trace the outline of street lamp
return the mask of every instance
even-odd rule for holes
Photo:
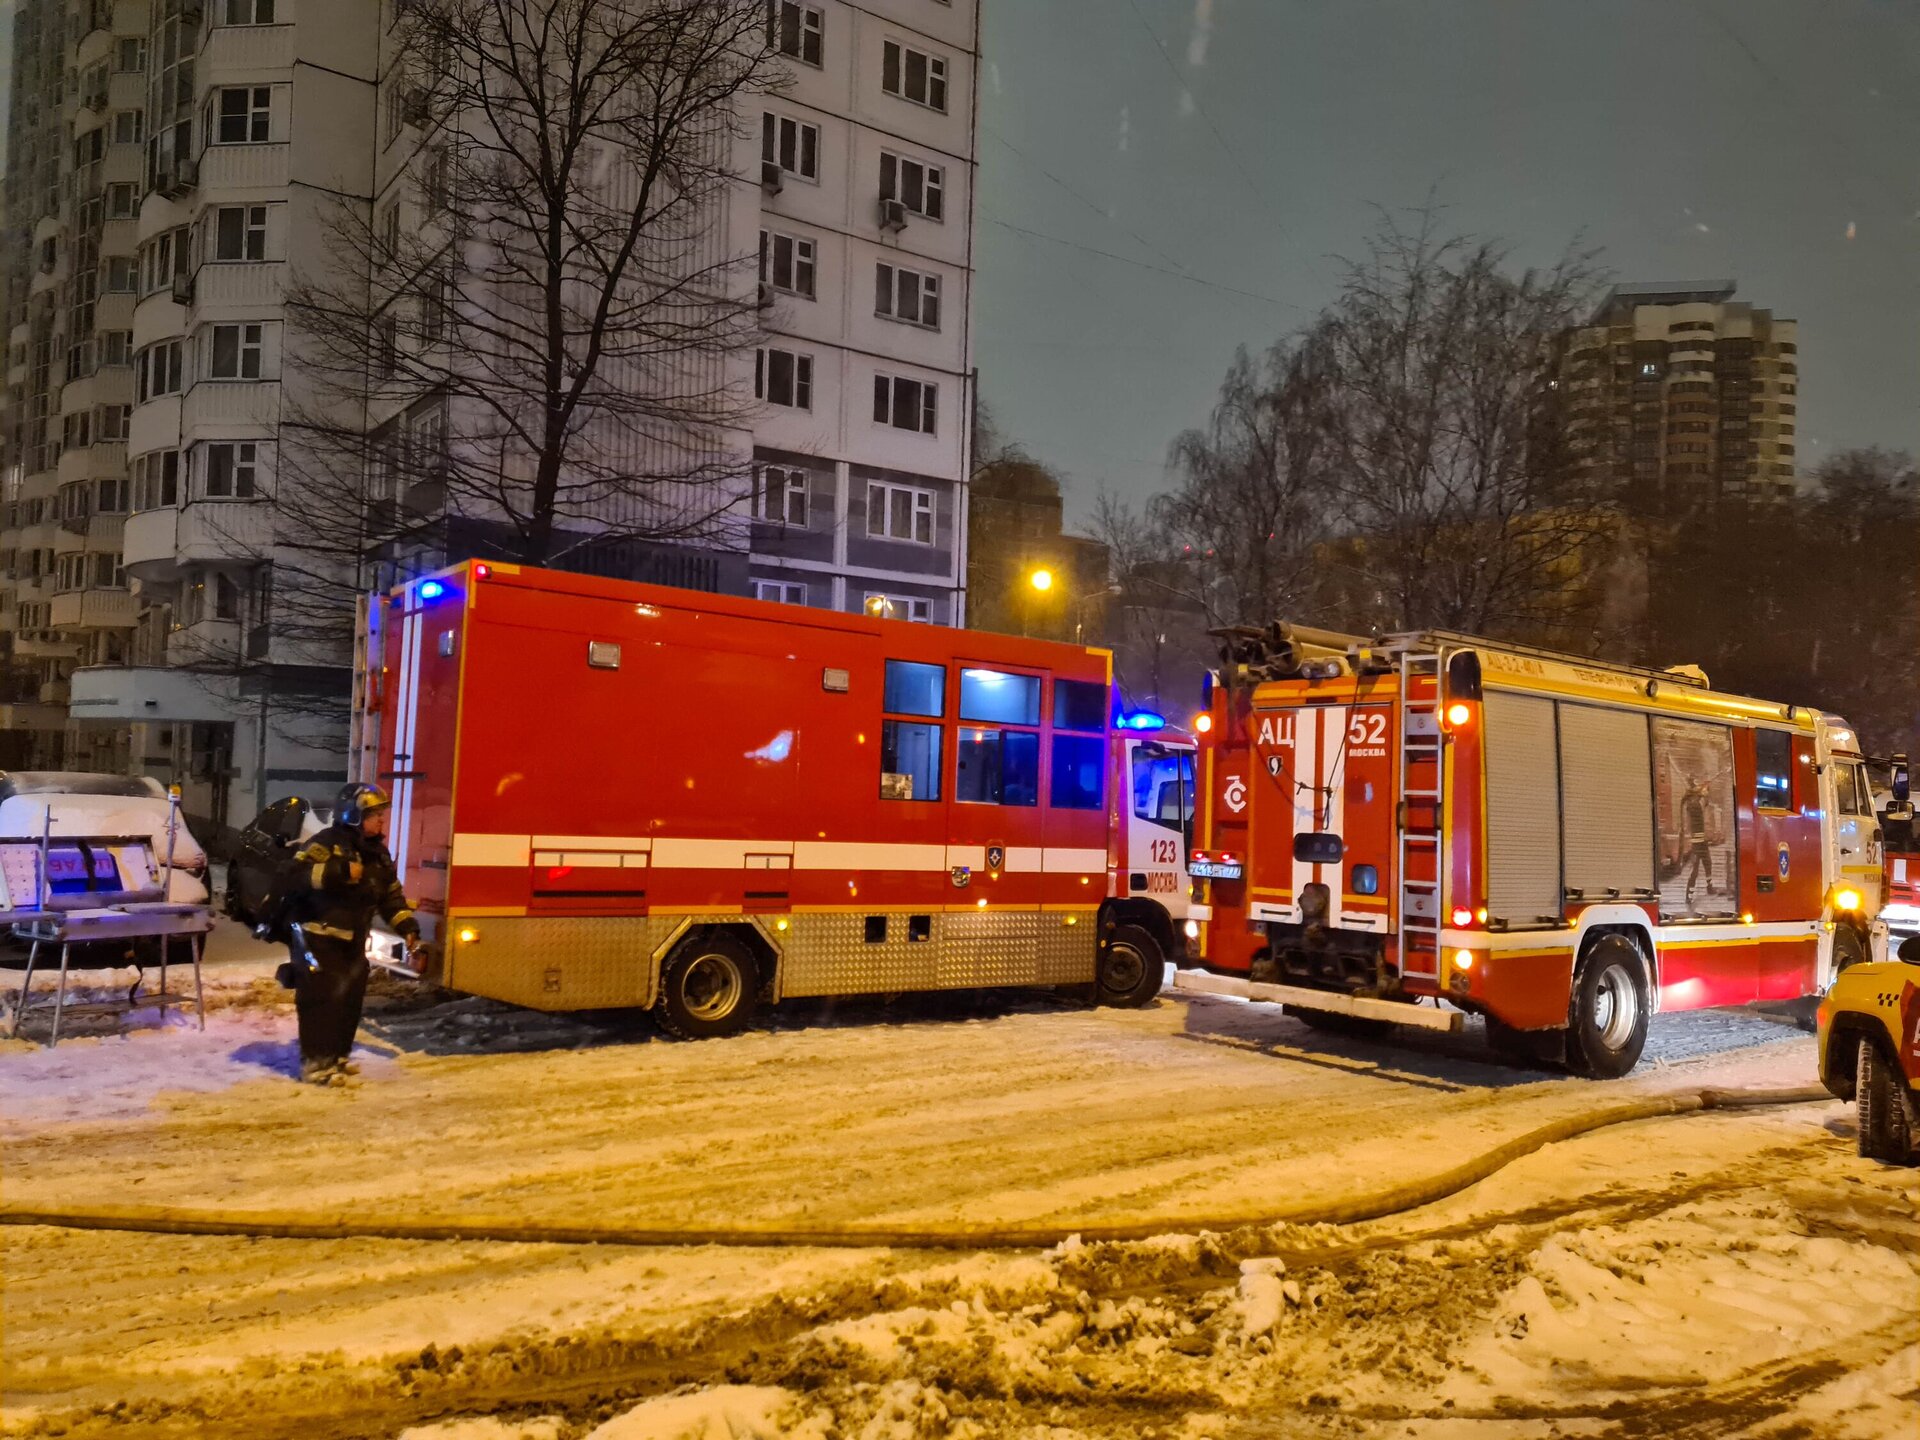
[[[874,618],[886,618],[890,617],[894,609],[892,602],[885,596],[876,594],[868,597],[864,603],[865,612]]]
[[[1050,591],[1053,585],[1053,575],[1049,569],[1042,567],[1031,572],[1028,578],[1030,586],[1036,591],[1044,593]]]

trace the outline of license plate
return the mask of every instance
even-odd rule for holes
[[[1243,868],[1240,863],[1223,862],[1195,861],[1189,865],[1189,874],[1196,878],[1227,880],[1236,880],[1242,878]]]

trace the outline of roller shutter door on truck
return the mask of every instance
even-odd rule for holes
[[[1560,765],[1564,822],[1565,886],[1571,891],[1584,891],[1590,900],[1609,890],[1652,892],[1654,843],[1650,753],[1646,717],[1632,712],[1563,702],[1560,706]]]
[[[1491,919],[1523,927],[1559,917],[1562,912],[1559,793],[1557,776],[1554,702],[1550,699],[1489,691],[1484,700],[1487,814],[1487,904]]]

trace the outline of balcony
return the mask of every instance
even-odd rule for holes
[[[122,552],[125,569],[130,576],[143,582],[168,580],[177,568],[176,539],[179,512],[174,507],[137,512],[127,518],[123,535]]]
[[[289,148],[285,143],[269,144],[210,145],[200,156],[199,187],[208,194],[235,189],[276,189],[285,187],[288,182]]]
[[[261,307],[279,307],[283,300],[284,263],[276,261],[257,262],[211,262],[203,265],[195,272],[195,311],[198,319],[228,318],[224,312],[230,309],[243,312],[233,318],[256,318]]]
[[[133,595],[124,590],[90,589],[56,594],[51,602],[50,624],[53,628],[63,630],[88,630],[130,628],[134,623]]]
[[[204,619],[178,628],[168,635],[166,653],[168,666],[234,665],[243,658],[241,628],[236,620]]]
[[[251,500],[204,500],[188,504],[179,514],[173,550],[179,564],[199,564],[263,558],[273,545],[272,505],[262,498]]]
[[[269,435],[277,424],[280,414],[279,382],[275,379],[255,381],[229,380],[208,380],[193,384],[185,398],[181,424],[184,433],[195,436],[204,427],[220,427],[215,433],[232,433],[233,427],[247,427]]]
[[[293,64],[293,28],[284,24],[275,26],[218,26],[208,32],[196,69],[205,85],[226,83],[236,71],[248,72],[243,78],[252,81],[255,72],[268,69],[286,68]]]
[[[66,659],[77,658],[79,646],[72,640],[51,638],[36,634],[24,633],[14,636],[13,653],[17,659]]]

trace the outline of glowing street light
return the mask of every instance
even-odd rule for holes
[[[1029,574],[1029,582],[1033,589],[1043,593],[1051,590],[1054,582],[1054,578],[1050,570],[1045,568],[1037,568]]]

